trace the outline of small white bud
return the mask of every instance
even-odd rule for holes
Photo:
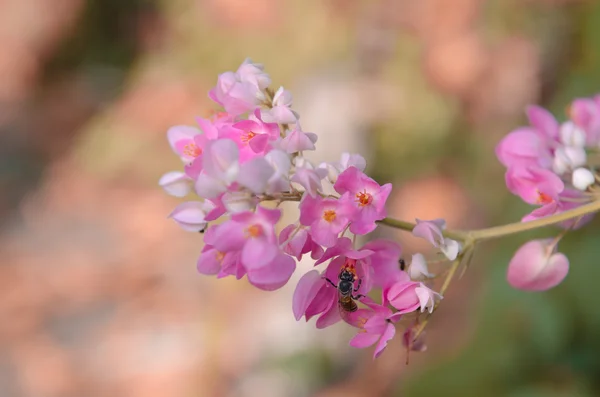
[[[584,130],[579,127],[571,121],[567,121],[561,125],[559,133],[561,142],[565,145],[573,147],[582,148],[585,146],[586,140],[586,134]]]
[[[412,256],[411,264],[408,269],[408,273],[411,279],[416,281],[419,280],[424,280],[433,276],[433,274],[429,273],[425,257],[422,254],[418,253]]]
[[[585,164],[587,160],[587,156],[583,148],[566,146],[561,146],[556,149],[554,155],[553,163],[552,165],[553,171],[559,175],[566,173],[568,171],[572,170]]]
[[[594,175],[589,169],[583,168],[578,168],[573,172],[572,179],[572,183],[575,188],[579,190],[584,191],[591,185],[594,183],[595,179]]]

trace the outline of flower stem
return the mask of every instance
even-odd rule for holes
[[[556,224],[564,221],[600,211],[600,200],[599,200],[573,209],[550,216],[532,221],[515,223],[468,232],[467,235],[471,237],[473,241],[496,238],[504,236],[523,232],[539,228]]]
[[[443,236],[457,240],[475,242],[488,239],[496,238],[532,230],[556,224],[564,221],[600,211],[600,199],[570,210],[532,221],[514,223],[483,229],[470,231],[448,230],[443,231]],[[415,226],[414,223],[399,220],[392,218],[386,218],[377,222],[395,228],[408,231],[412,231]]]
[[[395,228],[407,231],[412,231],[416,225],[416,224],[410,222],[399,220],[392,218],[385,218],[382,220],[378,221],[378,223],[386,225]],[[463,241],[467,240],[469,236],[467,232],[448,230],[443,230],[442,232],[444,236],[453,239]]]

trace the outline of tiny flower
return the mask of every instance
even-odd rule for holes
[[[389,342],[395,335],[396,329],[394,323],[400,319],[400,315],[392,312],[389,308],[380,305],[372,304],[369,309],[360,309],[353,314],[357,327],[361,330],[350,340],[350,346],[358,348],[365,348],[377,343],[373,355],[374,359],[380,356]]]
[[[281,142],[281,148],[285,150],[288,153],[293,153],[310,150],[315,150],[315,144],[317,140],[317,135],[313,133],[301,131],[297,124],[296,128],[292,129],[285,137]]]
[[[253,110],[260,105],[263,95],[259,88],[251,82],[241,80],[240,76],[232,72],[226,72],[219,75],[217,83],[213,89],[209,91],[209,97],[217,103],[223,106],[227,112],[234,116],[236,116]]]
[[[295,160],[295,172],[290,181],[298,184],[303,187],[306,192],[312,197],[316,197],[318,193],[322,190],[322,179],[326,176],[326,171],[322,169],[315,169],[309,161],[302,157],[297,157]]]
[[[227,191],[229,185],[236,181],[240,171],[239,158],[239,150],[236,144],[232,140],[226,139],[221,139],[210,142],[207,146],[206,151],[203,157],[203,171],[198,177],[195,184],[195,191],[199,196],[207,198],[214,198]]]
[[[507,274],[507,279],[510,285],[518,289],[532,291],[543,291],[554,287],[562,282],[567,275],[569,270],[569,263],[568,259],[564,254],[556,252],[556,246],[551,239],[545,239],[543,240],[533,240],[526,243],[518,249],[509,264]]]
[[[161,177],[159,181],[159,185],[169,194],[176,197],[183,197],[187,195],[191,190],[191,180],[185,173],[176,171],[172,171],[165,174]]]
[[[310,227],[310,232],[312,237],[315,242],[326,247],[333,247],[336,243],[339,235],[348,223],[348,218],[343,210],[339,200],[330,198],[324,199],[318,196],[314,197],[305,193],[300,205],[300,223]]]
[[[423,280],[433,277],[433,274],[429,273],[425,257],[422,254],[418,253],[412,256],[412,260],[410,265],[408,269],[408,273],[411,279],[416,281]]]
[[[328,180],[332,183],[336,183],[339,174],[343,172],[350,167],[354,167],[363,172],[366,167],[366,161],[363,157],[358,154],[352,154],[344,152],[341,156],[340,162],[326,163],[321,163],[318,168],[322,168],[327,170],[328,174],[327,173]]]
[[[241,251],[242,255],[241,257],[242,263],[247,269],[256,269],[270,264],[276,257],[279,251],[277,240],[275,234],[274,227],[281,215],[281,210],[277,209],[268,209],[258,205],[256,212],[248,211],[231,215],[231,220],[220,225],[216,232],[214,245],[220,252]]]
[[[203,148],[208,138],[197,128],[189,126],[179,125],[170,128],[167,132],[167,138],[174,152],[180,156],[181,160],[185,163],[190,163],[192,162],[203,153]]]
[[[392,184],[386,184],[381,186],[372,179],[368,177],[358,169],[354,167],[350,167],[340,174],[333,188],[339,193],[344,194],[348,193],[352,200],[346,201],[351,212],[351,220],[350,231],[355,234],[366,234],[372,231],[376,228],[376,221],[386,217],[385,203],[392,189]]]
[[[240,66],[236,72],[237,75],[240,81],[244,82],[248,82],[252,84],[260,90],[264,90],[266,88],[271,84],[271,80],[268,74],[264,71],[264,67],[262,64],[254,63],[250,58],[246,58]]]
[[[572,183],[575,188],[579,190],[584,191],[595,182],[595,177],[593,173],[589,169],[585,168],[578,168],[573,171],[572,178]]]
[[[268,142],[271,140],[276,140],[279,136],[279,128],[277,124],[271,123],[266,123],[261,120],[260,110],[256,109],[252,117],[246,120],[239,121],[231,126],[237,130],[237,141],[242,149],[248,148],[255,153],[261,154],[267,151],[268,147]],[[229,135],[228,137],[233,139],[233,136]]]
[[[587,98],[581,98],[574,100],[569,109],[569,114],[574,123],[586,132],[586,145],[595,146],[600,142],[600,104],[597,99]]]
[[[207,224],[205,218],[207,207],[205,203],[193,201],[191,202],[185,202],[177,206],[169,216],[171,218],[177,222],[182,229],[192,232],[198,232],[204,230]]]
[[[586,143],[586,134],[584,130],[571,121],[567,121],[561,125],[559,133],[560,140],[564,145],[572,147],[583,148]]]
[[[299,262],[303,255],[309,252],[311,253],[311,258],[317,260],[322,257],[324,251],[322,247],[314,242],[307,230],[301,227],[293,225],[289,225],[281,231],[279,238],[279,243],[282,247],[283,251],[289,255],[295,257]]]
[[[299,117],[298,114],[291,109],[292,103],[292,96],[290,92],[281,87],[274,93],[273,102],[273,108],[266,110],[262,110],[263,121],[284,124],[292,124],[296,123]]]
[[[420,285],[415,289],[415,293],[417,294],[419,301],[421,312],[423,312],[429,308],[429,314],[433,312],[435,305],[436,299],[442,299],[442,296],[438,293],[432,290],[426,286],[421,282]]]
[[[541,205],[549,203],[557,197],[564,189],[564,184],[558,175],[551,171],[537,167],[527,167],[515,166],[508,169],[505,176],[506,184],[509,190],[514,194],[519,196],[526,202],[530,204],[537,204]]]
[[[443,219],[437,219],[430,221],[424,221],[416,219],[417,223],[412,232],[414,236],[426,239],[428,241],[435,247],[440,249],[445,256],[450,260],[456,259],[460,250],[460,245],[457,241],[444,237],[441,230],[445,229],[446,224]]]
[[[412,312],[418,309],[420,305],[420,299],[415,290],[420,287],[421,283],[410,281],[401,281],[394,284],[388,289],[386,294],[384,297],[384,304],[388,302],[402,314]]]
[[[271,150],[264,158],[274,171],[273,173],[267,182],[266,193],[270,194],[288,191],[290,190],[290,185],[289,176],[291,168],[291,164],[290,157],[284,152],[280,150]]]
[[[567,146],[557,147],[554,153],[554,157],[552,166],[552,170],[559,175],[563,174],[585,164],[587,160],[587,156],[584,148]]]

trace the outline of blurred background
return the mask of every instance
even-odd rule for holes
[[[203,243],[197,234],[184,232],[166,217],[180,200],[166,195],[156,184],[162,173],[181,167],[167,144],[165,131],[174,124],[194,124],[194,116],[208,116],[215,107],[206,96],[220,72],[236,69],[246,56],[265,64],[275,83],[291,90],[305,130],[320,134],[318,161],[335,160],[342,151],[357,151],[369,158],[369,173],[382,182],[395,183],[388,213],[402,219],[445,217],[451,227],[475,228],[516,221],[531,209],[507,192],[493,148],[502,136],[525,121],[524,106],[538,102],[562,117],[571,98],[600,93],[600,0],[0,0],[0,397],[69,397],[356,396],[504,396],[517,397],[600,396],[600,310],[596,309],[599,274],[598,221],[567,236],[560,248],[570,257],[572,269],[565,283],[544,294],[513,291],[505,281],[506,266],[514,250],[528,238],[556,233],[549,230],[481,245],[466,276],[454,282],[427,330],[428,352],[411,354],[409,366],[399,337],[374,364],[371,349],[357,350],[347,345],[354,331],[341,324],[323,330],[292,317],[291,300],[294,284],[311,263],[304,263],[287,287],[272,293],[258,291],[244,280],[216,279],[196,274],[195,263]],[[402,241],[406,257],[427,247],[403,234],[381,229],[377,235]]]

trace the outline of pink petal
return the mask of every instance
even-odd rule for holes
[[[263,290],[272,291],[281,288],[288,282],[296,267],[296,262],[290,257],[284,254],[279,254],[269,265],[256,269],[248,270],[247,276],[251,284]]]
[[[318,318],[316,322],[316,326],[318,329],[322,329],[332,325],[340,321],[341,320],[340,311],[336,298],[332,303],[330,307]]]
[[[210,249],[210,250],[203,252],[200,256],[197,262],[197,269],[199,273],[207,275],[213,275],[218,273],[221,269],[221,264],[218,258],[219,252],[215,249]]]
[[[262,157],[257,157],[243,164],[240,170],[237,180],[240,184],[257,194],[265,192],[268,182],[274,171],[270,164]]]
[[[551,240],[534,240],[526,243],[518,249],[509,264],[507,274],[507,279],[510,285],[518,289],[533,291],[543,291],[554,287],[562,282],[567,275],[569,270],[569,262],[567,257],[561,253],[553,253],[549,252]]]
[[[266,134],[259,134],[250,139],[248,143],[249,147],[256,153],[260,153],[264,152],[268,142],[269,138],[270,137]]]
[[[547,138],[551,138],[553,139],[558,137],[559,127],[558,123],[552,114],[545,109],[541,107],[533,105],[527,108],[527,113],[530,123]]]
[[[350,346],[357,348],[365,348],[370,346],[374,344],[379,340],[380,336],[379,334],[372,334],[365,332],[360,332],[354,336],[349,342]]]
[[[249,238],[243,246],[242,255],[242,262],[247,270],[256,269],[269,265],[269,263],[273,261],[279,252],[278,246],[270,243],[265,239],[261,238]]]
[[[165,173],[159,180],[159,185],[169,194],[176,197],[183,197],[187,195],[191,190],[191,179],[184,173],[176,171]]]
[[[312,270],[302,276],[297,285],[293,297],[293,312],[297,322],[304,315],[309,305],[315,298],[321,287],[324,285],[325,281],[321,277],[320,273],[316,270]]]
[[[380,339],[375,349],[373,358],[376,358],[381,354],[387,345],[390,340],[395,336],[396,329],[394,325],[390,323],[387,323],[387,326]]]

